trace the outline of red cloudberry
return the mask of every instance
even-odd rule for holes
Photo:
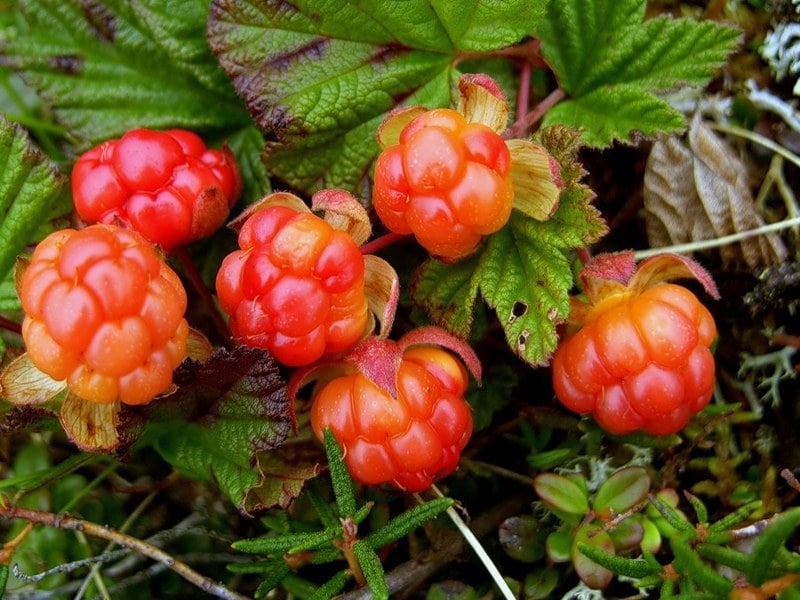
[[[715,365],[710,348],[716,337],[714,318],[693,293],[684,287],[659,281],[657,260],[635,274],[626,288],[615,283],[604,286],[586,286],[594,297],[589,305],[580,307],[579,330],[562,341],[553,358],[553,381],[557,398],[568,408],[582,414],[591,413],[600,426],[611,433],[622,434],[641,429],[652,434],[671,434],[683,428],[691,416],[704,408],[713,394]],[[689,264],[687,259],[666,258],[662,264],[663,270]],[[698,275],[700,270],[687,274]]]
[[[471,410],[464,397],[468,381],[466,369],[460,361],[447,351],[431,346],[413,346],[404,350],[396,375],[395,396],[359,371],[337,377],[327,382],[315,395],[311,411],[311,425],[317,437],[322,441],[325,428],[329,428],[344,451],[344,459],[353,478],[362,483],[374,485],[389,483],[405,491],[416,492],[429,488],[436,480],[452,473],[472,432]]]
[[[186,293],[178,277],[160,258],[150,243],[136,232],[109,225],[97,224],[82,230],[65,229],[51,234],[38,245],[22,276],[19,294],[25,315],[22,332],[30,359],[37,368],[55,380],[65,380],[71,391],[85,400],[106,404],[118,400],[126,404],[146,404],[171,385],[173,371],[185,357],[188,328],[184,315],[187,303]]]
[[[433,255],[446,259],[458,259],[475,251],[483,236],[498,231],[509,219],[515,194],[510,179],[511,155],[502,137],[486,125],[479,123],[468,123],[460,113],[449,109],[436,109],[421,114],[408,123],[400,134],[398,144],[386,148],[377,159],[374,178],[373,203],[379,218],[391,231],[402,234],[413,233],[419,243]]]
[[[357,245],[346,232],[333,229],[326,221],[309,212],[300,212],[286,206],[269,206],[255,211],[245,220],[239,233],[239,248],[224,259],[215,281],[221,307],[230,315],[229,325],[234,338],[243,344],[269,349],[280,362],[293,366],[310,364],[325,354],[342,352],[350,348],[365,334],[369,321],[368,302],[365,294],[364,259]]]
[[[201,138],[189,131],[176,129],[163,132],[144,129],[133,129],[117,140],[106,141],[83,154],[75,164],[72,174],[72,189],[75,208],[85,222],[120,223],[134,229],[167,251],[210,234],[222,225],[241,189],[239,172],[232,154],[227,150],[207,149]]]

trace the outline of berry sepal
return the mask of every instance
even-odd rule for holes
[[[21,411],[21,418],[25,419],[25,410],[31,410],[37,414],[41,409],[56,414],[68,438],[80,449],[87,452],[113,452],[122,444],[117,431],[123,406],[118,399],[106,404],[87,400],[69,390],[67,380],[56,381],[36,367],[27,353],[23,353],[6,366],[0,374],[0,396]],[[212,353],[211,343],[200,331],[189,328],[186,348],[186,359],[205,362]],[[174,384],[152,401],[168,397],[176,391]]]
[[[710,274],[697,262],[686,256],[669,253],[660,254],[646,259],[636,264],[634,253],[630,251],[599,254],[591,258],[584,266],[580,275],[584,297],[572,296],[568,321],[572,325],[581,326],[594,318],[611,304],[620,302],[640,295],[645,291],[659,284],[678,279],[696,279],[713,299],[720,299],[719,292]]]

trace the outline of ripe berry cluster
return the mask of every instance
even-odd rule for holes
[[[419,243],[433,255],[446,259],[457,259],[474,252],[484,235],[496,232],[507,222],[512,208],[514,193],[510,180],[511,158],[509,150],[502,138],[488,126],[478,123],[468,123],[460,113],[449,109],[438,109],[425,112],[411,121],[401,132],[398,144],[383,150],[376,163],[373,194],[373,204],[380,219],[391,231],[402,234],[413,233]]]
[[[333,229],[327,222],[309,212],[300,212],[284,206],[271,206],[256,211],[246,219],[239,233],[239,248],[225,258],[217,275],[216,286],[221,306],[230,316],[229,325],[234,338],[247,345],[268,349],[282,363],[292,366],[306,365],[316,361],[324,354],[338,353],[348,349],[365,335],[369,320],[368,303],[365,293],[364,258],[353,240],[347,233]]]
[[[241,184],[238,169],[231,153],[226,150],[207,149],[202,139],[190,131],[174,129],[164,132],[134,128],[119,139],[104,142],[82,155],[73,167],[72,180],[73,199],[77,213],[87,222],[119,223],[132,228],[167,251],[209,235],[223,224],[240,191]]]
[[[553,359],[553,381],[557,397],[568,408],[582,414],[591,413],[604,430],[618,435],[641,429],[652,434],[671,434],[685,427],[691,415],[707,406],[713,392],[715,367],[710,348],[716,336],[715,322],[709,312],[687,288],[663,282],[634,297],[610,302],[595,309],[590,320],[575,334],[562,341]]]
[[[173,371],[185,357],[188,328],[184,315],[188,298],[177,276],[160,258],[150,243],[133,231],[99,223],[81,230],[66,229],[53,233],[38,245],[23,275],[19,293],[25,315],[22,331],[30,359],[39,369],[56,380],[66,380],[70,389],[85,400],[106,404],[118,400],[126,404],[145,404],[170,387]]]
[[[472,418],[469,406],[464,399],[468,378],[465,368],[454,356],[444,350],[429,346],[416,346],[405,350],[397,375],[396,398],[370,381],[364,374],[357,372],[332,379],[316,394],[312,406],[311,423],[317,437],[322,441],[325,428],[330,428],[335,438],[344,447],[344,457],[353,478],[366,484],[390,483],[407,492],[418,492],[429,488],[434,481],[451,473],[456,467],[462,450],[471,436]]]

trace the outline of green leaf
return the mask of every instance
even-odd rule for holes
[[[610,518],[627,510],[646,499],[650,489],[650,478],[645,469],[637,466],[632,466],[621,469],[612,474],[608,479],[601,484],[597,491],[594,501],[594,510],[599,513],[607,513]]]
[[[640,136],[650,137],[659,132],[673,132],[682,130],[685,125],[682,115],[663,100],[636,86],[620,84],[615,86],[603,87],[571,100],[560,103],[548,112],[545,118],[547,124],[560,124],[571,127],[584,128],[583,135],[584,142],[589,146],[602,147],[610,145],[613,140],[636,141]]]
[[[232,544],[232,548],[238,551],[253,554],[283,554],[293,550],[301,548],[304,550],[320,548],[331,543],[334,537],[342,534],[342,527],[340,525],[309,533],[294,533],[276,536],[270,535],[258,538],[239,540]]]
[[[613,572],[609,569],[595,561],[582,551],[581,547],[588,548],[593,548],[609,555],[614,553],[614,545],[608,533],[595,525],[587,524],[579,527],[575,533],[574,542],[572,550],[572,561],[576,572],[584,583],[592,589],[603,589],[608,585],[613,577]]]
[[[138,429],[145,428],[139,443],[152,445],[166,461],[187,475],[202,480],[214,479],[242,513],[249,514],[248,509],[257,506],[250,496],[256,488],[264,484],[265,475],[258,466],[259,453],[280,446],[291,430],[293,417],[285,383],[280,377],[277,365],[266,351],[238,346],[231,350],[218,348],[205,363],[186,361],[175,373],[174,380],[179,387],[176,393],[137,411],[133,409],[122,415],[119,434],[124,438],[135,438]]]
[[[733,583],[721,575],[703,561],[685,542],[678,539],[671,539],[671,548],[675,557],[673,563],[676,570],[681,576],[691,580],[702,586],[706,590],[716,594],[718,598],[727,598],[733,587]]]
[[[363,538],[373,549],[377,550],[404,537],[409,533],[448,509],[455,502],[450,498],[437,498],[420,505],[415,506],[392,519],[378,530]]]
[[[577,547],[580,552],[596,563],[618,575],[638,579],[656,573],[660,571],[660,567],[655,569],[645,559],[634,559],[617,556],[598,547],[581,542],[577,542]]]
[[[508,405],[512,399],[512,394],[519,380],[517,371],[509,365],[503,364],[491,364],[488,372],[484,372],[482,385],[471,384],[467,392],[466,397],[472,409],[474,431],[479,431],[489,426],[492,422],[494,413]]]
[[[0,220],[0,278],[4,279],[11,270],[17,256],[32,239],[42,222],[46,220],[50,210],[57,200],[65,180],[54,165],[33,145],[23,129],[0,116]]]
[[[52,109],[57,120],[65,126],[83,148],[122,134],[130,128],[141,126],[160,128],[179,126],[194,129],[233,128],[250,122],[245,108],[230,86],[226,85],[205,42],[205,28],[208,6],[206,0],[171,0],[167,3],[160,0],[132,3],[122,0],[103,0],[98,2],[29,0],[21,3],[25,20],[17,28],[5,31],[0,63],[15,69]]]
[[[246,99],[255,120],[267,137],[266,163],[271,172],[294,187],[310,192],[325,187],[342,187],[355,192],[364,189],[367,173],[378,150],[374,132],[386,113],[398,105],[448,106],[451,100],[451,86],[458,76],[454,63],[467,53],[486,53],[518,42],[535,27],[543,15],[544,3],[521,0],[460,3],[453,0],[408,0],[404,2],[304,1],[287,4],[258,2],[254,0],[213,0],[209,25],[209,42],[242,98]]]
[[[607,229],[599,214],[590,203],[594,195],[580,180],[584,173],[576,159],[579,143],[578,132],[561,127],[544,129],[537,139],[560,164],[563,186],[557,210],[549,220],[542,222],[515,211],[504,228],[489,237],[476,256],[451,265],[430,261],[422,266],[412,283],[411,292],[415,301],[426,309],[434,322],[464,337],[469,330],[476,293],[480,293],[489,306],[496,311],[511,349],[523,359],[533,366],[546,364],[558,341],[556,326],[566,318],[569,310],[569,294],[574,280],[571,267],[572,251],[598,240]]]
[[[356,541],[353,545],[353,552],[363,572],[364,576],[372,594],[372,598],[379,600],[388,600],[389,596],[389,592],[382,565],[381,560],[373,549],[364,539]]]
[[[239,168],[243,183],[241,196],[237,204],[239,210],[250,205],[268,195],[272,190],[268,172],[260,157],[265,145],[264,137],[254,125],[243,129],[233,134],[227,141],[236,158]]]
[[[773,518],[769,525],[758,538],[752,550],[752,560],[746,573],[748,581],[752,584],[758,586],[765,582],[769,568],[778,552],[783,546],[786,541],[800,525],[800,507],[796,507],[779,514]]]
[[[587,514],[589,510],[588,496],[585,490],[570,478],[561,475],[550,473],[542,473],[534,478],[533,486],[536,492],[545,504],[550,508],[574,517],[581,517]]]
[[[349,474],[347,467],[343,459],[343,452],[330,429],[326,428],[324,435],[324,444],[335,497],[340,516],[343,518],[352,516],[356,511],[356,504],[352,479]]]
[[[309,598],[309,600],[328,600],[339,595],[343,590],[347,582],[351,579],[352,575],[349,570],[342,570],[333,575],[328,581],[317,589]]]
[[[542,54],[553,69],[562,87],[571,97],[546,114],[545,122],[585,127],[585,142],[592,146],[607,146],[614,140],[631,141],[639,134],[650,135],[658,131],[671,131],[684,126],[680,115],[653,94],[686,85],[706,85],[715,68],[722,65],[727,54],[733,50],[741,36],[738,30],[711,22],[661,17],[644,21],[646,0],[597,0],[587,4],[581,0],[562,0],[549,3],[546,17],[536,32],[542,41]]]

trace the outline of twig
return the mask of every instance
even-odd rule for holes
[[[0,316],[0,328],[4,329],[13,333],[21,334],[21,326],[20,324]]]
[[[800,168],[800,157],[766,137],[746,129],[735,126],[718,123],[712,123],[711,127],[719,131],[741,137],[765,147],[782,156]]]
[[[409,237],[407,234],[400,234],[392,232],[378,237],[364,244],[360,248],[361,254],[364,255],[373,254],[384,248],[389,246],[392,244]]]
[[[150,505],[157,495],[158,491],[153,491],[144,498],[125,521],[120,528],[121,533],[126,532],[141,515],[146,508]],[[96,563],[90,570],[89,574],[85,577],[81,586],[75,595],[74,600],[80,600],[83,596],[91,580],[102,580],[99,574],[100,567],[102,563]],[[117,544],[114,542],[110,542],[104,550],[104,554],[110,553]]]
[[[61,529],[79,531],[91,536],[110,541],[143,555],[163,564],[200,589],[214,596],[228,600],[246,600],[247,598],[200,574],[184,563],[151,544],[108,527],[74,517],[42,511],[32,510],[14,506],[0,506],[0,518],[9,519],[20,519]]]
[[[532,69],[532,65],[529,61],[525,61],[522,65],[520,73],[519,84],[519,90],[517,99],[516,116],[516,121],[523,121],[528,110],[530,99],[530,85]]]
[[[501,134],[504,139],[511,139],[523,137],[532,125],[542,118],[549,109],[566,97],[566,93],[560,88],[557,88],[547,96],[531,111],[522,118],[518,120],[514,123]]]
[[[800,225],[800,217],[795,217],[748,230],[739,232],[732,234],[709,240],[701,240],[693,242],[664,247],[639,250],[633,253],[637,261],[645,258],[664,253],[676,253],[681,254],[718,247],[738,242],[751,237],[775,232],[794,227]]]
[[[784,468],[780,474],[782,478],[786,481],[788,485],[800,493],[800,483],[789,468]]]

